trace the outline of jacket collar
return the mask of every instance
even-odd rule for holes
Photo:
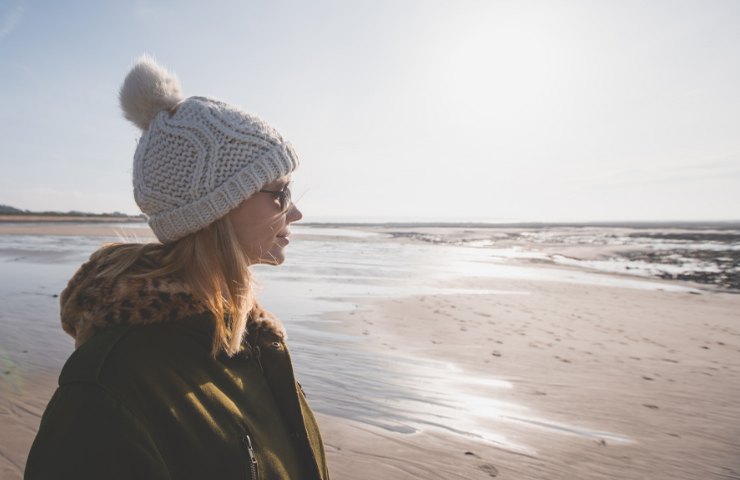
[[[208,322],[199,321],[195,323],[213,330],[213,319],[207,306],[193,294],[186,284],[174,277],[144,278],[134,278],[123,276],[114,279],[98,276],[103,270],[111,265],[111,247],[103,247],[92,254],[89,260],[80,267],[70,280],[60,296],[62,328],[75,339],[75,349],[98,331],[114,325],[143,325],[164,322],[176,322],[196,316],[208,318]],[[285,330],[277,318],[257,307],[248,318],[247,329],[250,334],[256,331],[269,331],[281,339],[286,338]]]

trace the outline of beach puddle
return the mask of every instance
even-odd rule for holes
[[[345,295],[342,288],[351,289],[351,285],[366,287],[349,291],[346,296],[357,294],[372,295],[371,287],[375,288],[378,295],[389,295],[387,287],[403,295],[421,294],[424,287],[442,288],[461,276],[558,282],[641,289],[683,292],[697,292],[697,288],[651,279],[625,275],[610,275],[605,266],[579,261],[568,261],[565,257],[514,248],[501,250],[461,246],[391,243],[355,243],[351,241],[334,241],[307,240],[297,243],[286,263],[278,268],[259,266],[255,269],[259,274],[271,278],[311,279],[331,287],[332,291],[342,291],[341,296]],[[544,266],[511,263],[511,260],[547,260],[552,265]],[[626,272],[616,262],[613,272]],[[605,273],[586,270],[597,267]]]

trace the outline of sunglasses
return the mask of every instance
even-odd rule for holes
[[[260,192],[269,193],[275,195],[279,200],[280,207],[283,212],[287,210],[291,203],[291,192],[289,188],[289,182],[281,191],[260,190]]]

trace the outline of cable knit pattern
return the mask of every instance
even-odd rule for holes
[[[265,185],[294,171],[299,163],[297,156],[289,143],[274,129],[260,119],[224,102],[204,97],[190,97],[179,104],[174,113],[163,111],[158,113],[140,140],[135,154],[133,179],[135,200],[143,212],[148,215],[150,226],[159,240],[164,243],[173,241],[203,228],[225,215]]]
[[[259,118],[236,107],[215,99],[195,96],[182,100],[179,82],[173,74],[146,55],[140,57],[125,79],[119,95],[124,116],[144,130],[134,156],[133,184],[135,201],[148,218],[150,226],[161,243],[171,242],[202,229],[223,216],[268,183],[287,175],[297,168],[299,161],[290,144],[273,128]]]

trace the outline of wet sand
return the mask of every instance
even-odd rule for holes
[[[25,217],[21,220],[4,216],[7,218],[0,218],[0,234],[27,235],[51,235],[74,236],[108,236],[115,237],[122,234],[135,235],[145,238],[153,239],[153,235],[146,223],[136,222],[122,222],[121,220],[93,221],[86,221],[82,218],[74,217],[54,220],[50,219]]]
[[[340,478],[375,478],[379,469],[389,472],[379,478],[476,478],[557,479],[646,478],[655,479],[740,478],[740,405],[735,399],[740,397],[740,296],[723,293],[698,294],[547,283],[466,279],[461,284],[484,281],[490,289],[530,290],[530,295],[415,297],[375,303],[349,316],[334,314],[348,330],[368,336],[378,349],[402,350],[410,354],[453,362],[463,370],[509,382],[511,386],[469,403],[473,422],[487,420],[492,434],[503,436],[498,443],[431,429],[407,437],[348,423],[326,422],[332,464]],[[496,410],[491,398],[525,407],[514,415]]]
[[[740,478],[740,392],[740,295],[720,292],[706,287],[672,288],[688,284],[664,281],[664,290],[525,279],[460,276],[454,280],[455,288],[497,293],[410,295],[387,299],[345,298],[351,308],[320,315],[334,333],[365,339],[361,347],[371,355],[397,361],[414,390],[413,399],[388,397],[387,407],[417,420],[409,432],[350,419],[346,415],[318,413],[333,478],[366,479],[460,478],[563,479],[649,478],[653,479]],[[19,479],[44,406],[54,390],[60,365],[39,361],[50,333],[30,324],[0,357],[3,369],[0,384],[0,478]],[[94,225],[83,233],[46,226],[33,233],[93,235]],[[57,299],[50,294],[39,299],[51,316]],[[63,359],[65,352],[56,351],[51,357]],[[307,389],[309,401],[318,395]],[[299,332],[290,337],[299,342]]]

